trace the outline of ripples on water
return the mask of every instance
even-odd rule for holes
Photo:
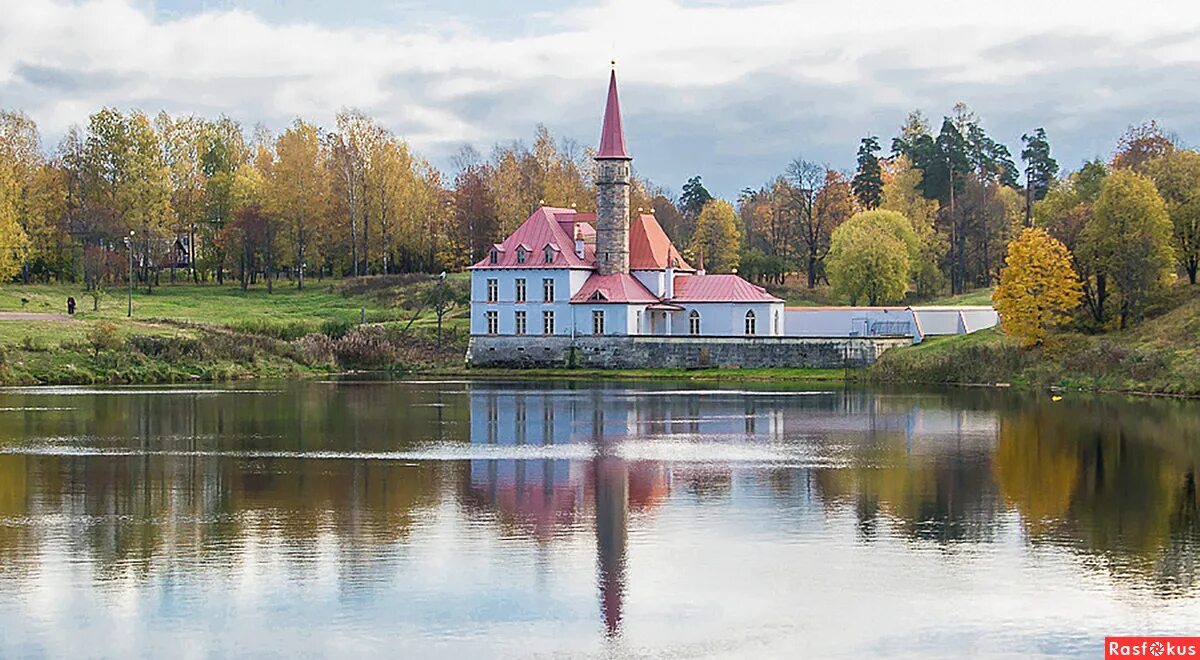
[[[999,392],[911,393],[497,383],[442,381],[301,384],[222,388],[19,388],[0,391],[0,657],[327,656],[465,657],[592,656],[1098,656],[1105,633],[1197,633],[1200,532],[1195,473],[1200,451],[1200,406],[1193,403],[1104,399],[1050,400]]]

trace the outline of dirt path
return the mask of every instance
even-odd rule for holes
[[[63,322],[75,322],[76,319],[65,314],[57,313],[10,312],[0,311],[0,321],[40,321]]]

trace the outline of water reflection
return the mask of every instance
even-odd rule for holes
[[[905,393],[646,386],[476,383],[307,384],[141,394],[127,391],[0,391],[0,631],[0,655],[155,655],[181,621],[195,625],[209,654],[261,652],[349,655],[342,647],[310,650],[312,631],[333,632],[359,650],[449,655],[560,653],[731,653],[779,640],[839,654],[829,637],[848,626],[867,651],[916,627],[929,627],[914,653],[956,631],[962,603],[943,611],[927,604],[918,621],[908,603],[983,599],[1008,591],[1014,611],[974,610],[972,652],[994,652],[1025,624],[1032,650],[1084,654],[1101,627],[1165,630],[1200,613],[1197,572],[1200,538],[1196,470],[1200,457],[1200,407],[1188,402],[1099,399],[1052,401],[997,392]],[[210,639],[222,592],[240,595],[230,611],[245,613],[258,627],[225,623],[221,639]],[[868,600],[897,631],[847,621]],[[1077,616],[1041,624],[1029,619],[1043,600]],[[109,639],[130,603],[137,603],[126,642]],[[1081,597],[1108,604],[1108,618],[1084,619]],[[379,646],[377,634],[401,635],[407,647]]]

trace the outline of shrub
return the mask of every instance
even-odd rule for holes
[[[325,334],[313,333],[291,343],[293,349],[292,356],[296,361],[311,367],[331,367],[336,365],[336,342]]]
[[[183,337],[170,337],[143,335],[132,335],[127,340],[130,348],[147,356],[174,362],[187,358],[197,358],[202,355],[203,349],[199,340]]]
[[[338,361],[342,366],[350,368],[379,368],[391,366],[397,360],[397,351],[383,328],[376,326],[361,326],[355,328],[336,341],[334,350]]]
[[[326,319],[321,326],[321,334],[332,339],[339,339],[345,336],[356,324],[352,321],[344,319]]]
[[[122,342],[116,325],[106,322],[102,322],[89,329],[87,333],[87,340],[94,354],[97,358],[102,351],[116,350],[122,348]]]

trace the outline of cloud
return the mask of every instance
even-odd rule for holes
[[[492,144],[530,136],[537,122],[586,145],[596,141],[608,58],[618,56],[627,131],[639,171],[670,187],[699,172],[724,196],[763,182],[798,155],[848,169],[859,137],[871,133],[889,137],[908,111],[919,106],[935,119],[961,99],[973,106],[991,132],[1016,151],[1020,134],[1044,124],[1064,166],[1107,151],[1123,127],[1155,115],[1188,142],[1200,128],[1191,110],[1200,100],[1200,12],[1190,2],[1168,0],[1135,12],[1118,3],[1025,1],[970,4],[938,0],[910,3],[868,0],[818,4],[800,0],[749,5],[683,4],[669,0],[607,0],[552,12],[541,5],[513,6],[514,20],[499,24],[493,14],[474,22],[470,13],[439,14],[436,5],[418,7],[419,21],[296,19],[289,22],[242,9],[158,12],[127,0],[81,2],[0,0],[0,105],[29,111],[51,140],[102,105],[233,117],[278,128],[300,115],[328,126],[339,107],[358,107],[378,117],[441,167],[464,142],[487,154]]]

